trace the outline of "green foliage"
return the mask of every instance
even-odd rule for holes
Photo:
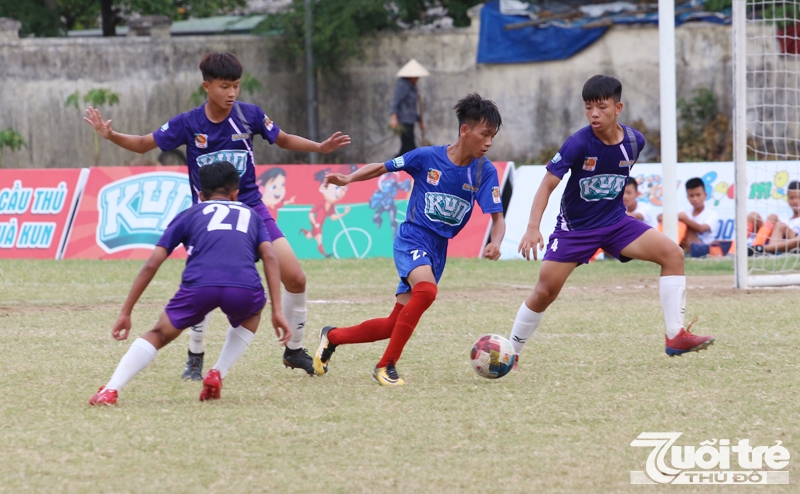
[[[26,146],[26,142],[22,136],[17,131],[10,127],[9,127],[4,130],[0,131],[0,168],[4,168],[4,153],[6,147],[12,152],[20,149]]]
[[[9,17],[22,21],[21,36],[64,36],[68,30],[98,28],[101,11],[99,0],[0,0],[0,17]],[[201,18],[229,13],[247,5],[247,0],[115,0],[113,10],[118,25],[122,18],[131,14],[150,15],[164,15],[173,20],[185,20],[190,17]]]
[[[453,19],[456,26],[464,26],[470,24],[466,12],[470,7],[481,2],[474,0],[397,0],[389,4],[372,0],[313,0],[313,35],[312,44],[316,67],[327,73],[338,73],[345,61],[362,54],[361,40],[382,31],[396,30],[403,26],[413,27],[428,24],[439,17],[428,14],[432,8],[443,7]],[[270,16],[259,26],[258,31],[265,33],[279,32],[284,35],[280,53],[291,60],[301,60],[305,49],[305,32],[304,25],[305,13],[303,0],[293,0],[291,7],[279,14]]]
[[[95,108],[106,105],[113,106],[119,103],[119,94],[104,88],[91,88],[83,97],[83,102]],[[81,111],[80,101],[81,97],[77,90],[66,98],[64,105],[66,107],[72,106]],[[93,135],[94,146],[95,166],[99,165],[100,150],[99,143],[99,137],[95,131]]]
[[[257,91],[263,88],[263,87],[259,80],[247,71],[244,71],[240,80],[240,90],[252,96]],[[189,95],[188,102],[194,107],[199,106],[207,100],[207,94],[201,83],[196,90]]]
[[[706,0],[704,7],[705,11],[710,12],[717,12],[732,7],[732,0]]]
[[[695,96],[687,100],[682,98],[678,102],[679,117],[680,127],[678,131],[678,159],[683,162],[702,161],[732,161],[732,133],[728,117],[719,112],[716,96],[710,89],[700,88],[695,91]]]

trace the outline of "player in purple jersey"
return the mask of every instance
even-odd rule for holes
[[[222,382],[230,368],[242,355],[254,337],[266,299],[255,262],[261,258],[272,303],[272,323],[281,344],[289,340],[292,331],[283,315],[279,297],[280,281],[278,262],[262,219],[250,208],[237,200],[239,176],[232,163],[221,161],[202,168],[199,173],[203,203],[196,204],[176,216],[165,231],[153,252],[137,276],[112,330],[112,336],[118,340],[127,340],[131,327],[131,313],[134,306],[172,250],[183,243],[188,255],[180,288],[167,305],[154,328],[135,340],[118,365],[110,381],[89,400],[90,405],[116,405],[118,393],[127,382],[152,362],[157,351],[179,336],[183,329],[200,322],[208,312],[218,307],[227,315],[230,325],[225,344],[216,363],[204,378],[200,401],[219,399]]]
[[[541,322],[545,309],[555,300],[568,277],[578,265],[586,263],[599,248],[623,262],[636,259],[654,262],[661,266],[660,294],[666,325],[666,353],[671,356],[704,349],[714,341],[714,337],[693,335],[684,325],[685,295],[684,257],[682,249],[674,242],[646,224],[627,215],[622,199],[629,173],[645,143],[643,136],[633,128],[618,124],[618,117],[623,107],[621,100],[622,84],[613,77],[597,75],[589,79],[584,86],[582,94],[585,105],[585,113],[590,125],[570,136],[547,166],[547,172],[534,198],[528,226],[519,246],[519,252],[529,261],[532,249],[534,260],[544,241],[538,226],[552,191],[567,172],[572,172],[563,194],[556,228],[550,238],[534,290],[519,308],[509,338],[518,354]]]
[[[502,123],[496,104],[471,93],[454,106],[460,127],[458,141],[452,145],[419,148],[387,162],[369,164],[350,174],[333,173],[326,175],[325,184],[345,186],[350,183],[372,179],[389,172],[404,171],[415,179],[405,219],[401,224],[394,241],[394,258],[400,281],[396,294],[396,305],[388,318],[372,319],[351,327],[323,327],[320,336],[321,342],[314,356],[314,368],[318,375],[326,373],[330,359],[337,345],[369,342],[390,339],[384,354],[373,371],[373,377],[380,385],[391,386],[403,385],[404,381],[397,374],[396,365],[406,344],[423,314],[435,300],[438,283],[445,267],[447,244],[467,224],[475,202],[492,217],[491,239],[482,256],[496,261],[500,255],[499,246],[506,231],[496,168],[484,157]]]
[[[252,136],[256,134],[283,149],[305,152],[329,153],[349,144],[350,137],[337,132],[321,143],[283,132],[258,106],[236,101],[243,69],[238,59],[231,53],[209,53],[201,60],[200,67],[203,77],[203,88],[208,92],[208,101],[194,110],[175,116],[153,133],[141,136],[122,134],[112,130],[110,120],[104,122],[96,108],[88,107],[85,119],[100,136],[127,150],[144,153],[156,148],[167,151],[186,144],[189,177],[194,201],[197,201],[199,168],[215,161],[225,160],[234,163],[241,177],[240,201],[254,209],[265,222],[280,264],[281,280],[284,286],[282,302],[292,329],[292,337],[287,343],[283,359],[285,366],[304,369],[309,375],[313,374],[312,359],[301,346],[306,318],[306,278],[295,254],[262,201],[255,176]],[[201,379],[204,349],[204,333],[210,320],[208,316],[201,322],[191,327],[189,354],[183,378],[197,380]]]

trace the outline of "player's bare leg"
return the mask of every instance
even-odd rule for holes
[[[697,336],[690,332],[684,325],[686,282],[684,272],[684,255],[681,248],[660,232],[651,229],[646,231],[639,237],[621,251],[621,255],[632,258],[656,263],[661,266],[661,275],[659,284],[661,301],[666,325],[666,353],[670,356],[681,355],[688,352],[702,350],[714,342],[714,338],[710,336]]]
[[[544,316],[544,312],[557,297],[567,279],[578,264],[549,261],[543,261],[541,267],[538,281],[532,292],[520,306],[514,321],[509,339],[513,346],[517,357],[514,364],[515,369],[518,364],[519,356],[524,346],[539,326]]]
[[[179,336],[181,332],[172,325],[166,313],[163,311],[155,327],[135,340],[120,361],[109,382],[99,390],[88,402],[92,405],[111,405],[116,404],[118,392],[139,372],[150,364],[159,350]]]
[[[306,277],[298,260],[293,250],[284,236],[271,242],[277,256],[281,274],[281,281],[284,287],[282,294],[282,308],[291,329],[291,339],[287,342],[283,357],[283,362],[287,367],[304,369],[309,375],[314,375],[313,360],[302,346],[307,313]]]

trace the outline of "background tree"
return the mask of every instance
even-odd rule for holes
[[[0,131],[0,168],[4,167],[4,151],[6,147],[13,152],[27,145],[24,139],[17,131],[10,127]]]
[[[118,94],[103,88],[91,88],[83,98],[83,102],[95,108],[105,105],[113,106],[119,103],[119,98]],[[77,91],[66,98],[65,106],[74,106],[76,109],[81,110],[80,99],[80,93]],[[94,166],[99,166],[100,149],[99,144],[99,138],[97,132],[92,132],[94,140],[94,150],[95,162]]]
[[[347,59],[361,55],[361,40],[382,31],[387,31],[430,24],[445,16],[452,17],[454,26],[469,26],[469,19],[466,13],[469,8],[482,2],[478,0],[396,0],[386,3],[373,0],[313,0],[313,33],[312,43],[316,67],[324,73],[337,73]],[[281,55],[293,60],[302,60],[304,49],[304,20],[305,12],[303,0],[293,0],[291,6],[281,13],[267,17],[257,30],[263,33],[279,33],[283,35],[280,42],[282,46]]]

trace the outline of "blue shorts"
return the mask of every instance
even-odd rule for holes
[[[621,255],[621,251],[652,227],[642,221],[626,215],[618,222],[609,226],[594,229],[573,231],[555,230],[551,235],[543,260],[568,263],[575,262],[581,264],[588,263],[597,250],[601,248],[607,253],[623,262],[627,262],[631,259]]]
[[[262,219],[265,225],[271,241],[274,241],[285,236],[279,228],[269,212],[268,208],[260,200],[256,206],[251,206],[259,215]]]
[[[398,232],[393,244],[394,260],[400,279],[396,294],[411,292],[411,287],[407,282],[407,277],[410,272],[417,267],[423,265],[431,265],[437,285],[443,273],[446,261],[448,239],[444,238],[429,230],[407,222],[403,222],[399,226]]]
[[[262,310],[266,303],[266,297],[263,289],[256,290],[246,288],[226,286],[204,286],[192,288],[187,288],[182,285],[166,306],[165,311],[173,327],[180,330],[200,323],[207,314],[218,307],[226,314],[231,326],[236,327],[249,318]]]

